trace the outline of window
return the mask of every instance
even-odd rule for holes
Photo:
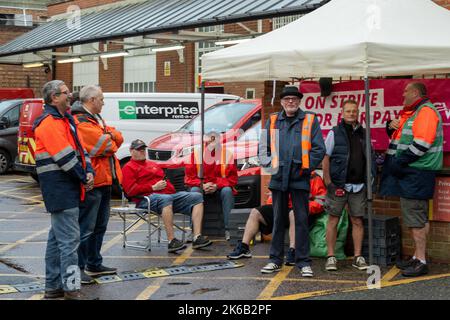
[[[255,99],[256,95],[256,90],[253,88],[248,88],[246,89],[245,98],[248,99]]]
[[[279,17],[273,18],[272,23],[272,29],[274,30],[282,27],[298,19],[303,16],[303,14],[298,14],[298,15]]]
[[[137,82],[135,83],[124,83],[124,92],[140,92],[144,93],[149,92],[155,92],[155,90],[156,82]]]
[[[223,133],[228,130],[233,129],[237,122],[242,118],[250,111],[256,106],[254,104],[234,103],[225,104],[214,106],[206,110],[205,115],[205,132],[209,132],[213,131]],[[201,117],[197,117],[185,125],[180,129],[181,131],[192,132],[201,132]]]
[[[195,69],[196,70],[195,75],[195,79],[196,87],[199,87],[198,80],[200,73],[201,75],[202,69],[201,58],[203,54],[204,54],[224,48],[224,46],[216,46],[214,42],[197,42],[195,46],[195,55],[196,53],[195,62],[196,62]],[[212,26],[197,28],[196,31],[201,32],[213,32],[224,33],[224,25],[215,25],[217,26]]]
[[[20,111],[20,105],[16,105],[11,109],[4,114],[3,115],[0,120],[0,123],[4,123],[2,125],[4,129],[7,128],[18,127],[19,125]]]
[[[77,63],[73,63],[73,92],[79,92],[81,88],[87,85],[99,85],[99,64],[98,57],[85,57],[82,59],[86,60],[88,59],[91,61],[85,61]],[[81,45],[73,46],[73,54],[79,54],[94,53],[98,51],[99,45],[98,43],[92,43],[90,44],[85,44]]]
[[[125,57],[124,58],[124,92],[155,92],[156,82],[156,53],[151,53],[149,48],[142,48],[144,49],[129,50],[130,55]],[[153,39],[145,39],[141,36],[125,38],[124,42],[127,43],[123,48],[128,49],[135,48],[139,46],[149,46],[157,42]],[[136,44],[136,46],[130,45],[131,44]]]

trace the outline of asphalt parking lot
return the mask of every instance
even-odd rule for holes
[[[99,279],[99,283],[83,287],[84,291],[91,297],[97,297],[103,300],[165,300],[169,299],[184,300],[259,300],[336,299],[425,299],[450,299],[450,266],[432,264],[429,276],[411,279],[403,278],[396,267],[381,268],[381,289],[369,290],[367,286],[368,273],[352,269],[350,259],[341,262],[339,272],[329,273],[323,270],[324,259],[314,259],[313,266],[315,277],[308,279],[302,278],[298,269],[294,267],[284,267],[279,273],[268,275],[260,274],[260,268],[267,263],[268,243],[259,243],[252,247],[253,258],[241,260],[235,266],[226,259],[226,254],[233,249],[224,239],[214,239],[213,245],[203,250],[194,250],[189,246],[179,254],[167,254],[167,243],[158,244],[155,240],[151,252],[127,248],[123,248],[121,231],[123,223],[118,216],[112,214],[103,245],[104,265],[118,267],[119,273],[118,277]],[[43,298],[42,284],[44,279],[44,256],[49,225],[49,216],[45,212],[38,184],[30,177],[13,172],[7,175],[0,176],[0,300],[38,300]],[[147,233],[147,225],[139,222],[131,231],[130,240],[144,241]],[[120,205],[120,200],[114,200],[113,206]]]

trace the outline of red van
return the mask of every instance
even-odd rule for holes
[[[34,98],[34,93],[32,89],[28,88],[0,88],[0,101],[4,100],[21,99]]]
[[[32,129],[34,121],[43,113],[44,105],[44,101],[41,99],[26,99],[23,103],[20,115],[19,126],[17,150],[18,150],[18,155],[15,162],[15,169],[20,171],[29,172],[36,179],[37,177],[35,169],[35,152],[36,146],[34,137],[34,133]]]

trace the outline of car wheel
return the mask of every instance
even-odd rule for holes
[[[0,150],[0,174],[5,174],[8,170],[10,167],[11,163],[10,156],[8,152],[4,150]]]

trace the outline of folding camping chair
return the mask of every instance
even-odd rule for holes
[[[161,232],[164,225],[160,215],[150,209],[150,196],[145,196],[141,199],[146,200],[148,207],[144,209],[135,207],[134,203],[130,205],[130,201],[122,190],[122,199],[120,207],[111,207],[111,213],[117,213],[123,222],[123,229],[122,233],[123,237],[123,248],[128,247],[138,249],[142,249],[147,251],[151,251],[152,235],[157,232],[157,239],[158,243],[168,240],[162,239]],[[145,221],[148,227],[147,240],[146,245],[131,244],[131,242],[127,240],[127,232],[140,221]],[[181,190],[180,182],[182,181],[184,189],[184,168],[180,168],[183,170],[177,169],[170,169],[166,170],[167,177],[175,186],[177,192]],[[186,215],[183,214],[183,225],[180,226],[174,222],[174,227],[182,232],[182,240],[184,243],[186,236]],[[135,219],[131,223],[127,224],[127,215],[134,215]],[[156,218],[156,221],[155,221],[151,218]],[[180,178],[181,174],[183,178]]]

